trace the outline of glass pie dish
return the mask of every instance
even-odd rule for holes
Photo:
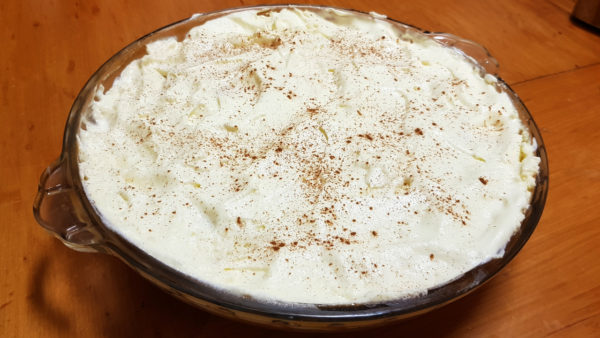
[[[548,165],[546,151],[538,129],[530,114],[513,90],[500,79],[496,85],[498,90],[508,93],[536,144],[535,154],[541,159],[540,167],[530,205],[520,228],[515,232],[506,246],[504,255],[500,258],[491,260],[470,270],[455,280],[429,290],[425,295],[377,303],[330,305],[268,302],[245,295],[228,292],[197,280],[178,271],[157,260],[126,240],[105,224],[84,192],[79,170],[77,136],[79,130],[86,127],[81,118],[87,114],[100,86],[109,89],[115,79],[129,63],[143,56],[149,43],[169,37],[183,38],[190,29],[212,19],[249,8],[245,7],[198,15],[162,28],[139,39],[126,47],[111,58],[94,73],[80,92],[71,109],[65,128],[62,153],[58,159],[43,172],[33,209],[37,222],[71,248],[78,251],[108,253],[119,258],[143,276],[169,293],[189,303],[221,316],[273,327],[304,330],[316,330],[355,329],[403,319],[427,312],[461,298],[487,281],[505,266],[518,252],[532,234],[541,216],[548,189]],[[497,62],[484,48],[475,43],[449,34],[427,32],[391,19],[386,19],[399,31],[423,35],[459,52],[480,69],[482,74],[497,74]],[[329,7],[311,6],[293,6],[301,9],[314,11],[333,10],[348,11]],[[259,6],[250,8],[256,10],[275,10],[289,6]],[[371,16],[366,13],[350,10],[352,14],[358,16]]]

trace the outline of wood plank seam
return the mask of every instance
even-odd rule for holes
[[[598,316],[595,314],[590,316],[589,316],[575,321],[571,323],[567,324],[562,327],[548,333],[547,333],[546,337],[554,336],[554,335],[558,334],[567,329],[580,323],[588,320],[592,318]]]
[[[571,69],[543,75],[535,77],[530,79],[519,81],[512,83],[507,83],[511,86],[514,86],[526,83],[533,81],[542,79],[554,76],[565,74],[574,71],[578,71],[584,69],[591,68],[595,66],[600,65],[600,62],[596,62],[594,63],[582,66],[579,66]]]
[[[559,11],[567,13],[570,17],[571,13],[571,11],[567,11],[552,1],[549,1],[550,4],[554,7],[558,9]]]

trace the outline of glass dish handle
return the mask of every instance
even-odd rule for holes
[[[462,53],[472,59],[485,70],[485,72],[495,76],[498,76],[499,66],[498,61],[492,56],[486,48],[479,44],[469,40],[464,39],[448,33],[440,33],[430,32],[426,34],[443,45],[457,49]]]
[[[78,251],[89,252],[101,252],[102,237],[93,226],[88,215],[68,178],[66,170],[66,162],[65,158],[59,158],[44,171],[41,176],[37,194],[34,203],[33,210],[35,218],[40,225],[64,243],[68,247]]]

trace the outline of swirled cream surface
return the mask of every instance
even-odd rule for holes
[[[277,11],[246,10],[214,19],[192,29],[180,43],[175,38],[157,41],[147,46],[147,54],[126,67],[108,91],[100,88],[78,135],[80,171],[87,196],[108,226],[138,247],[173,268],[216,287],[262,299],[289,302],[333,304],[385,301],[422,294],[491,259],[502,256],[506,243],[523,220],[535,182],[539,159],[533,155],[535,146],[508,95],[496,89],[496,78],[484,76],[463,55],[420,34],[399,32],[379,16],[357,16],[345,11],[285,9]]]

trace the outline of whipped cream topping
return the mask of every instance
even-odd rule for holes
[[[147,55],[129,64],[108,91],[100,88],[78,135],[80,170],[86,194],[107,225],[142,250],[179,271],[220,288],[267,300],[305,303],[340,304],[385,301],[422,294],[503,253],[504,246],[523,220],[535,182],[539,159],[534,156],[535,146],[508,95],[496,88],[496,77],[485,75],[457,51],[441,45],[423,35],[398,31],[380,15],[360,16],[340,10],[305,10],[290,8],[274,11],[246,10],[210,20],[192,29],[180,43],[175,38],[156,41],[147,46]]]

